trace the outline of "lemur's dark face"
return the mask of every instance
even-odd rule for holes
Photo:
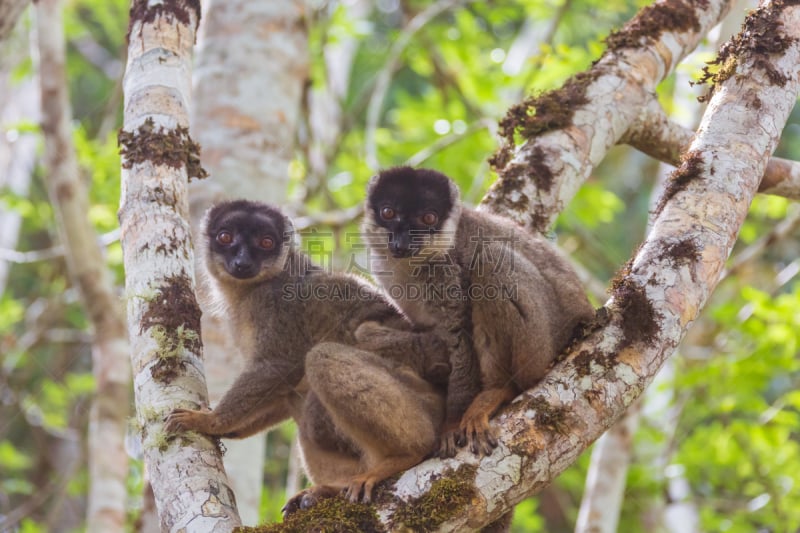
[[[243,281],[256,281],[272,277],[283,269],[291,236],[291,229],[280,211],[266,204],[244,200],[238,200],[220,203],[211,208],[206,215],[204,229],[208,249],[207,265],[211,274],[218,278],[228,277]]]
[[[399,258],[418,254],[422,249],[436,245],[437,241],[448,242],[453,236],[440,235],[445,239],[437,239],[438,234],[447,231],[455,231],[455,226],[447,223],[457,199],[454,195],[450,180],[447,176],[433,170],[398,167],[383,171],[373,178],[369,186],[366,212],[368,224],[382,228],[386,231],[389,250],[394,257]]]

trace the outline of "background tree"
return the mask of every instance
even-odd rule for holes
[[[409,1],[377,4],[359,13],[352,4],[314,3],[306,12],[312,73],[307,106],[290,165],[287,208],[304,227],[313,224],[325,236],[322,256],[341,269],[365,265],[352,246],[365,184],[375,167],[411,162],[435,166],[456,178],[469,202],[478,203],[495,178],[485,160],[495,149],[494,126],[512,104],[562,85],[571,75],[588,70],[604,51],[603,39],[630,19],[645,2],[570,0],[565,2],[511,1],[484,3]],[[684,476],[683,497],[697,508],[701,530],[797,529],[795,481],[798,477],[796,377],[798,373],[796,311],[798,307],[796,217],[789,198],[798,199],[796,167],[774,158],[761,186],[784,197],[757,195],[742,228],[726,275],[680,346],[682,355],[659,386],[674,390],[673,429],[667,429],[663,416],[646,417],[633,437],[633,450],[620,517],[620,531],[652,531],[664,523],[661,500],[671,480]],[[29,193],[2,190],[1,212],[19,215],[22,222],[17,249],[2,249],[2,259],[13,261],[0,303],[0,471],[0,528],[79,527],[83,519],[86,495],[84,458],[69,454],[85,440],[88,400],[93,386],[87,320],[66,276],[40,166],[36,168]],[[590,91],[574,115],[582,125],[539,136],[529,147],[546,146],[544,162],[565,161],[580,169],[570,190],[577,191],[555,220],[554,232],[560,243],[602,288],[641,240],[658,169],[652,160],[625,146],[614,146],[619,136],[649,154],[678,165],[681,152],[691,141],[692,131],[675,127],[669,118],[689,113],[690,106],[676,97],[676,84],[702,76],[697,61],[674,66],[694,45],[685,42],[678,53],[667,35],[665,44],[636,46],[624,54],[621,73],[637,73],[647,80],[645,93],[629,80],[614,92]],[[121,124],[120,79],[128,7],[125,1],[77,0],[66,5],[67,70],[74,117],[73,136],[83,179],[91,182],[89,215],[106,246],[106,258],[120,284],[121,251],[115,237],[119,161],[111,132]],[[589,455],[585,453],[544,492],[518,504],[514,526],[520,531],[566,531],[575,526]],[[269,434],[262,518],[274,519],[282,501],[292,430],[287,427]],[[40,134],[35,122],[4,118],[2,141],[13,147]],[[129,520],[136,520],[141,504],[141,460],[132,462],[128,496]],[[11,87],[18,88],[35,72],[28,58],[1,54],[9,66]],[[339,112],[326,121],[314,119],[314,97],[334,86]],[[791,115],[775,155],[792,159],[798,155],[797,115]],[[692,34],[699,40],[725,10],[710,1]],[[576,143],[565,153],[538,143],[567,130]],[[24,15],[6,45],[23,43],[30,24]],[[619,123],[619,112],[633,102],[645,102],[632,117],[633,123]],[[654,49],[673,52],[667,63],[648,53]],[[708,89],[695,85],[684,98],[700,96]],[[596,115],[617,118],[599,127],[593,122]],[[564,188],[556,182],[549,199]]]
[[[19,18],[29,3],[28,0],[2,0],[0,3],[0,40],[4,40],[13,29]]]
[[[71,110],[67,90],[62,5],[59,0],[44,0],[36,4],[36,17],[40,68],[42,127],[45,143],[44,164],[48,191],[65,248],[65,256],[70,276],[77,288],[92,329],[92,368],[96,389],[89,415],[89,429],[87,438],[89,474],[89,491],[87,505],[87,530],[97,532],[123,529],[125,521],[126,481],[128,462],[124,447],[124,437],[127,423],[130,374],[128,345],[123,311],[115,295],[110,273],[104,263],[97,236],[88,217],[88,191],[79,178],[77,159],[70,130]]]

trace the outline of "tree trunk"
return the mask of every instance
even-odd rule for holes
[[[585,492],[582,501],[575,529],[575,533],[615,533],[618,529],[619,518],[625,492],[626,476],[631,457],[633,435],[638,424],[639,409],[637,404],[626,411],[621,419],[595,442],[587,475]]]
[[[36,7],[37,33],[39,46],[42,120],[42,128],[45,138],[45,157],[46,181],[51,202],[55,209],[70,275],[79,291],[93,330],[92,354],[96,391],[91,407],[88,436],[89,488],[87,520],[87,529],[91,532],[116,531],[124,529],[126,510],[128,459],[124,446],[124,438],[127,426],[130,373],[123,315],[93,227],[88,218],[88,192],[80,178],[70,125],[72,116],[65,70],[65,45],[60,0],[38,0]]]
[[[209,3],[209,13],[199,50],[195,82],[197,104],[191,120],[203,148],[203,162],[211,171],[212,181],[192,185],[192,212],[196,217],[195,206],[201,211],[216,200],[228,197],[258,198],[279,203],[286,195],[288,180],[288,165],[292,157],[296,129],[299,117],[302,87],[308,76],[309,64],[303,2],[246,2],[242,0],[223,2],[217,0]],[[238,51],[230,55],[232,47]]]
[[[191,77],[191,52],[200,15],[198,2],[137,0],[131,6],[128,58],[124,83],[125,109],[120,141],[122,156],[122,195],[119,213],[126,275],[128,319],[138,423],[141,430],[145,463],[153,488],[162,531],[229,531],[240,524],[232,491],[226,477],[219,448],[213,440],[197,434],[166,435],[162,419],[175,407],[197,408],[207,404],[200,335],[200,310],[194,295],[194,265],[188,214],[187,179],[204,177],[197,146],[188,135]]]
[[[700,518],[696,507],[690,497],[690,489],[688,481],[683,473],[668,475],[667,467],[671,465],[673,452],[669,443],[673,441],[678,428],[681,406],[676,404],[675,391],[671,386],[674,379],[675,363],[673,355],[665,364],[656,376],[645,397],[641,412],[642,419],[649,420],[650,427],[658,427],[663,436],[664,444],[640,451],[640,456],[649,458],[660,476],[664,479],[665,486],[662,492],[663,496],[657,503],[643,513],[643,523],[650,523],[654,529],[675,533],[699,533]],[[696,332],[701,325],[696,323],[691,332]],[[691,346],[698,345],[692,342]]]
[[[36,160],[37,136],[32,133],[17,132],[16,138],[10,135],[4,136],[0,140],[0,189],[5,189],[20,197],[27,197]],[[0,122],[10,124],[25,120],[35,122],[39,121],[39,99],[38,80],[32,79],[24,82],[17,87],[11,87],[7,80],[3,81],[2,93],[8,96],[0,114]],[[22,217],[18,211],[1,209],[0,214],[0,250],[10,250],[16,248]],[[0,257],[0,294],[5,290],[10,266],[9,262]]]
[[[197,67],[194,79],[195,101],[192,111],[192,125],[203,150],[203,161],[212,178],[194,183],[190,186],[192,219],[195,229],[204,211],[214,202],[227,197],[241,197],[279,204],[286,200],[288,173],[299,117],[301,96],[308,74],[307,30],[304,23],[304,2],[252,2],[244,0],[224,1],[209,1],[197,54]],[[235,493],[242,522],[249,525],[257,522],[261,499],[266,439],[262,433],[243,440],[226,440],[225,466]],[[206,360],[205,368],[212,405],[218,401],[243,368],[248,354],[241,354],[219,319],[207,313],[203,315],[202,326]]]
[[[0,42],[4,41],[13,30],[21,14],[29,4],[29,0],[0,0]]]

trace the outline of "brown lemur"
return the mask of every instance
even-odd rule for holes
[[[382,171],[371,179],[368,188],[363,229],[370,250],[373,275],[417,327],[434,327],[448,343],[451,367],[447,395],[446,420],[437,453],[441,456],[454,456],[458,446],[466,445],[475,453],[489,454],[498,443],[488,421],[498,408],[541,380],[561,350],[565,348],[579,324],[591,322],[595,313],[568,261],[545,239],[526,232],[511,221],[462,205],[456,184],[445,175],[433,170],[399,167]]]
[[[287,513],[344,490],[351,501],[371,499],[373,484],[420,462],[433,447],[444,416],[444,391],[432,382],[446,380],[449,369],[445,346],[433,334],[412,330],[411,324],[379,290],[354,276],[327,272],[311,263],[309,257],[296,249],[292,222],[277,209],[259,202],[239,200],[218,204],[207,211],[202,226],[204,259],[220,312],[227,318],[234,337],[249,360],[246,367],[213,410],[174,409],[165,419],[167,432],[194,430],[208,435],[235,438],[245,437],[292,417],[297,422],[303,460],[308,476],[317,485],[298,494],[287,503]]]

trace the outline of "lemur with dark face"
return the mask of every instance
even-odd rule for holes
[[[578,325],[590,322],[595,315],[577,277],[565,258],[547,240],[526,232],[509,220],[469,208],[461,203],[457,186],[445,175],[432,170],[397,167],[379,173],[369,182],[363,229],[370,247],[374,276],[416,326],[434,328],[449,345],[451,369],[447,393],[446,420],[438,451],[441,456],[454,456],[458,446],[466,444],[475,453],[489,454],[497,443],[488,421],[500,406],[540,381],[561,350],[566,347]]]
[[[292,417],[296,420],[307,475],[317,486],[297,494],[287,505],[287,513],[311,504],[319,497],[329,496],[344,489],[351,500],[370,500],[374,483],[420,462],[434,445],[444,414],[444,391],[422,377],[448,371],[445,348],[435,335],[412,330],[410,322],[376,289],[354,276],[324,272],[294,247],[292,222],[278,210],[263,203],[240,200],[217,204],[205,214],[203,230],[205,264],[220,308],[244,354],[250,359],[245,369],[213,410],[176,409],[166,417],[167,432],[194,430],[212,436],[243,438]]]

